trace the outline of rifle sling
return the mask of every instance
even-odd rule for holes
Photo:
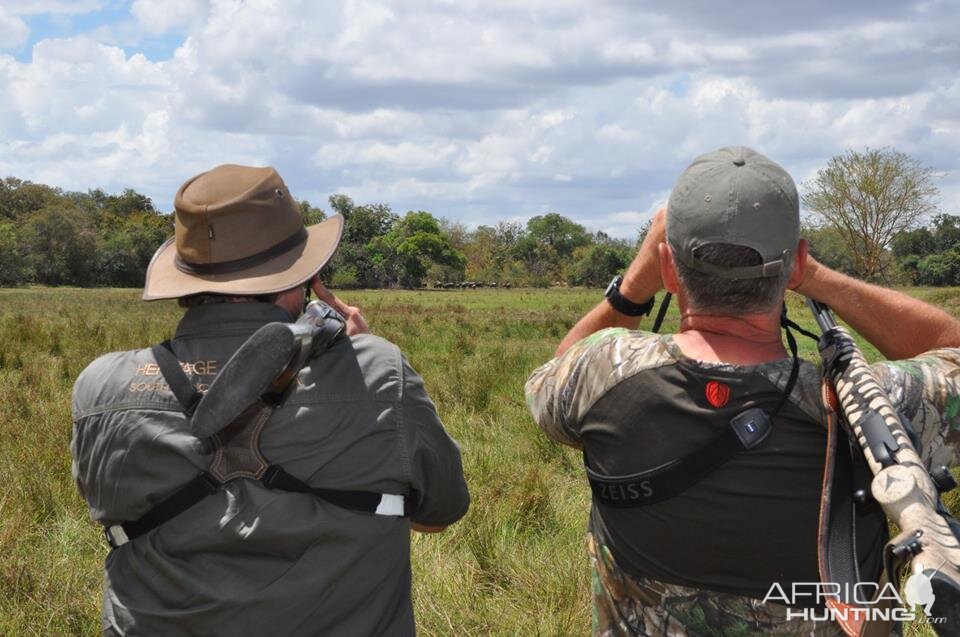
[[[165,381],[176,398],[183,408],[184,413],[190,418],[193,414],[202,397],[202,393],[196,388],[191,380],[184,371],[179,361],[174,354],[170,339],[154,346],[151,350],[158,365]]]
[[[190,481],[160,501],[138,519],[105,526],[105,536],[111,547],[116,548],[147,533],[191,508],[209,496],[218,492],[229,480],[223,482],[207,471],[202,471]],[[266,488],[298,493],[307,493],[344,509],[370,514],[403,517],[409,515],[409,504],[406,496],[372,492],[314,488],[289,473],[280,465],[270,464],[263,473],[259,480]],[[170,340],[151,348],[161,373],[189,419],[202,396],[185,372],[173,352]]]
[[[893,626],[892,621],[865,621],[853,610],[864,607],[848,595],[855,590],[855,585],[862,582],[858,558],[856,525],[857,511],[853,496],[856,488],[854,460],[859,450],[839,422],[839,417],[833,406],[837,401],[826,376],[823,382],[822,391],[827,439],[818,528],[818,563],[821,583],[839,585],[840,591],[837,599],[827,600],[827,606],[835,610],[837,622],[846,635],[853,637],[888,636]],[[874,608],[890,608],[889,599],[873,603]],[[887,581],[882,573],[880,586]]]
[[[818,537],[818,561],[822,581],[851,585],[860,581],[855,538],[855,513],[852,495],[854,490],[852,452],[847,434],[838,424],[836,414],[831,411],[826,417],[827,442],[821,498]],[[849,598],[841,597],[841,602],[850,603]],[[823,391],[830,391],[825,387]]]

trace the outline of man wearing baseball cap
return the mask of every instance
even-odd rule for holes
[[[956,466],[960,455],[955,416],[960,395],[960,321],[911,297],[842,275],[813,260],[799,234],[799,202],[794,182],[782,167],[749,148],[726,147],[699,157],[677,179],[665,211],[658,212],[628,272],[612,281],[602,301],[572,328],[558,347],[555,358],[533,372],[525,388],[534,419],[554,440],[581,449],[592,494],[588,544],[594,580],[594,635],[843,634],[835,623],[787,620],[788,605],[763,600],[774,582],[789,592],[794,583],[819,583],[817,534],[826,442],[818,367],[787,352],[780,337],[786,288],[824,302],[890,360],[874,366],[895,406],[909,419],[925,462]],[[878,505],[865,497],[855,507],[856,563],[863,581],[878,581],[887,523]],[[663,288],[677,296],[681,319],[678,333],[661,335],[637,330],[642,317],[651,313],[654,295]],[[856,488],[868,484],[869,475],[861,457],[852,468]]]
[[[147,271],[144,300],[176,299],[187,309],[171,340],[152,348],[106,354],[89,365],[75,383],[73,398],[73,474],[94,520],[103,525],[109,548],[104,568],[103,631],[111,635],[414,635],[411,595],[410,530],[439,531],[464,516],[469,502],[457,444],[447,435],[421,380],[395,345],[370,334],[362,315],[325,289],[317,275],[338,246],[345,220],[339,215],[305,228],[296,202],[275,169],[223,165],[188,180],[175,195],[176,235],[158,249]],[[290,323],[302,312],[309,287],[330,306],[331,336],[324,349],[293,377],[288,393],[257,404],[256,419],[245,412],[233,425],[214,435],[202,435],[190,420],[196,405],[231,356],[260,328],[272,323]]]

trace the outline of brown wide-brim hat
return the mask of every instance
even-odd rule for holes
[[[212,293],[244,296],[270,294],[290,289],[309,281],[332,257],[342,235],[345,220],[339,214],[310,227],[305,227],[298,205],[275,169],[268,167],[252,167],[224,165],[191,178],[178,191],[175,198],[175,236],[164,243],[156,252],[147,270],[143,299],[147,301],[177,298],[203,293]]]

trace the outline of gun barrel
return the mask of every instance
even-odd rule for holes
[[[807,298],[806,302],[812,313],[822,332],[826,332],[837,325],[834,317],[828,306],[811,298]]]

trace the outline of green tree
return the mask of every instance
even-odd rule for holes
[[[99,266],[99,239],[94,225],[88,215],[67,200],[57,204],[47,205],[28,216],[22,227],[22,236],[27,262],[34,274],[37,282],[49,285],[69,285],[88,286],[96,283]]]
[[[941,252],[945,252],[960,247],[960,217],[953,215],[945,214],[941,214],[934,217],[933,222],[933,230],[932,234],[934,242],[934,251]]]
[[[22,243],[13,223],[0,221],[0,287],[18,286],[30,281],[31,273],[24,252]]]
[[[466,261],[465,256],[450,245],[449,238],[442,232],[438,220],[426,211],[410,211],[391,228],[386,234],[371,241],[368,247],[374,262],[381,266],[388,278],[388,283],[410,288],[422,286],[428,272],[433,265],[445,266],[459,270],[462,274]]]
[[[147,268],[156,250],[173,232],[173,222],[172,217],[144,211],[122,216],[109,215],[109,221],[102,222],[100,231],[99,268],[98,283],[105,285],[129,287],[137,287],[143,284]]]
[[[928,255],[937,251],[936,240],[930,230],[926,227],[921,227],[913,230],[903,231],[897,234],[893,239],[891,243],[891,250],[895,257],[901,259],[911,255],[920,257]]]
[[[498,265],[496,256],[497,248],[497,233],[494,227],[480,225],[471,235],[468,241],[464,245],[463,249],[466,259],[465,277],[470,280],[495,281],[500,279],[501,269]]]
[[[855,266],[842,235],[836,228],[828,224],[814,224],[804,223],[801,228],[801,236],[807,240],[810,254],[819,261],[832,268],[848,274],[855,274]]]
[[[157,211],[150,198],[137,192],[133,189],[127,188],[119,195],[114,195],[108,196],[105,205],[105,212],[118,216],[123,217],[145,212],[156,213]]]
[[[357,287],[380,287],[387,284],[389,278],[383,260],[375,261],[368,246],[375,238],[385,236],[399,219],[386,204],[375,204],[358,206],[347,195],[335,194],[329,198],[330,207],[337,213],[343,215],[345,222],[344,232],[340,244],[334,257],[322,271],[322,277],[327,281],[337,280],[337,273],[342,269],[350,274]]]
[[[310,226],[317,224],[326,219],[327,217],[326,213],[320,208],[312,206],[308,200],[305,199],[298,202],[299,208],[305,225]]]
[[[932,228],[924,227],[898,233],[891,243],[891,251],[900,270],[911,283],[923,285],[954,285],[960,282],[955,264],[957,256],[960,251],[960,216],[941,214],[933,218]]]
[[[528,221],[527,227],[528,235],[539,244],[551,246],[560,257],[571,257],[575,248],[589,244],[589,236],[584,227],[563,216],[556,213],[550,213],[542,216],[535,216]]]
[[[35,211],[60,199],[62,194],[59,190],[43,184],[36,184],[13,177],[8,177],[0,181],[0,219],[16,220],[25,217]]]
[[[940,286],[960,284],[960,253],[956,250],[950,250],[945,252],[932,254],[919,259],[916,265],[916,282],[921,285]]]
[[[934,210],[938,190],[932,179],[932,170],[904,153],[888,148],[884,149],[868,149],[862,153],[851,150],[830,159],[827,166],[819,171],[812,182],[805,184],[805,191],[802,198],[804,205],[839,232],[852,259],[854,272],[858,276],[866,278],[883,273],[884,253],[898,233],[910,229],[925,215]]]
[[[614,275],[624,270],[629,264],[632,258],[632,251],[628,248],[619,247],[612,243],[596,243],[592,245],[579,248],[575,251],[575,259],[568,272],[567,280],[570,285],[580,285],[594,287],[606,286]]]
[[[451,247],[459,251],[463,252],[471,240],[472,234],[462,222],[441,218],[439,224],[441,233],[446,236]]]
[[[349,217],[355,206],[353,200],[349,196],[342,194],[333,194],[328,199],[328,201],[335,214],[339,214],[344,215],[345,219]]]
[[[514,222],[501,222],[494,226],[479,226],[469,237],[462,250],[467,257],[466,278],[470,280],[501,283],[502,282],[521,283],[516,276],[518,268],[513,267],[517,244],[525,236],[526,232],[521,224]]]
[[[531,284],[538,286],[547,286],[562,279],[565,266],[573,257],[574,249],[590,244],[590,237],[584,227],[557,213],[551,213],[541,216],[535,216],[528,221],[526,234],[517,241],[514,248],[514,254],[531,272]]]
[[[638,230],[637,233],[636,248],[638,251],[646,237],[652,225],[652,216],[650,219],[646,220]]]

